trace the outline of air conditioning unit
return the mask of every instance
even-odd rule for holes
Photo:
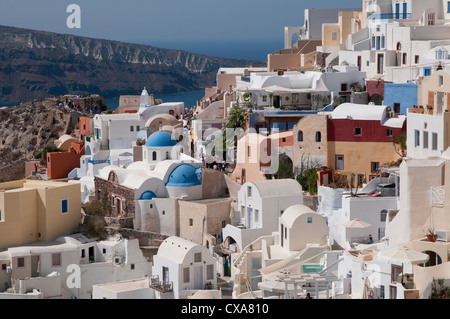
[[[449,242],[450,240],[450,231],[448,230],[436,230],[437,237],[437,241],[445,242]]]
[[[116,256],[113,258],[114,264],[118,265],[121,264],[122,264],[123,260],[122,256]]]

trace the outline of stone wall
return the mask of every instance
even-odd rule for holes
[[[120,217],[125,218],[129,217],[134,219],[135,210],[134,193],[132,190],[118,184],[112,181],[107,181],[97,177],[94,177],[95,186],[96,192],[96,199],[102,201],[106,204],[108,216],[111,217],[117,217],[119,216],[118,212],[117,201],[116,199],[120,199],[121,210],[120,213]],[[113,204],[113,198],[115,199]]]

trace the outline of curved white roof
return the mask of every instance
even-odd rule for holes
[[[343,103],[330,113],[329,116],[330,119],[343,119],[366,120],[378,120],[382,121],[386,116],[386,110],[389,106],[379,105],[371,105],[348,103]]]
[[[274,180],[267,180],[248,182],[241,187],[247,186],[247,184],[253,184],[257,189],[261,197],[275,197],[298,196],[302,196],[303,194],[301,185],[297,181],[293,179],[278,179]]]
[[[283,224],[291,228],[296,220],[297,220],[297,218],[304,214],[311,214],[311,213],[315,214],[315,213],[312,209],[307,206],[303,205],[293,205],[286,209],[283,214],[282,213],[281,219],[283,222]]]
[[[158,251],[157,256],[162,257],[166,259],[171,260],[179,264],[183,264],[186,257],[191,250],[192,249],[199,246],[205,248],[202,246],[182,238],[175,236],[171,236],[166,239],[159,247]]]

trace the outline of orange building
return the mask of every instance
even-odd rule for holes
[[[47,177],[50,179],[57,179],[66,178],[71,171],[75,168],[80,168],[80,159],[85,153],[84,143],[82,142],[80,143],[72,143],[72,144],[68,152],[47,152]]]

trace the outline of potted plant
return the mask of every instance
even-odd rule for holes
[[[434,230],[435,229],[431,227],[427,229],[427,231],[426,235],[428,240],[432,242],[435,242],[437,239],[437,235]]]

